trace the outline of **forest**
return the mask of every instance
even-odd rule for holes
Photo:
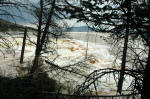
[[[149,95],[150,75],[150,0],[0,0],[0,98],[3,99],[148,99]]]

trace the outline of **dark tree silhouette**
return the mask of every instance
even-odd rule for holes
[[[148,11],[149,11],[149,2],[144,0],[145,1],[131,0],[115,0],[111,1],[107,0],[100,0],[102,1],[92,0],[87,1],[85,0],[81,0],[80,5],[76,5],[72,4],[66,0],[66,3],[69,5],[64,8],[63,8],[66,12],[70,14],[70,18],[77,18],[79,22],[80,21],[83,21],[87,23],[89,27],[96,31],[101,32],[103,32],[112,33],[116,35],[120,38],[125,38],[124,47],[122,59],[122,66],[119,83],[118,84],[118,92],[122,93],[121,92],[123,80],[123,78],[126,60],[127,47],[128,39],[128,35],[132,36],[136,35],[136,37],[141,38],[143,39],[145,44],[149,47],[150,43],[149,40],[149,31],[150,33],[149,26],[149,19],[150,19],[149,15],[150,15]],[[146,69],[145,70],[143,86],[143,91],[146,87],[145,86],[149,87],[148,86],[150,77],[149,74],[149,70],[148,65],[145,66]],[[149,60],[147,60],[147,64],[148,63]],[[145,94],[147,93],[143,93],[141,94]],[[147,84],[144,83],[148,82],[147,83]],[[138,86],[141,87],[141,85]]]
[[[39,24],[38,31],[37,42],[35,56],[32,68],[31,69],[30,74],[33,74],[36,70],[38,67],[39,58],[44,44],[46,39],[46,35],[48,34],[49,28],[52,18],[54,12],[55,4],[55,0],[52,1],[52,3],[50,11],[48,13],[48,18],[47,18],[45,27],[43,33],[42,37],[41,38],[41,33],[42,29],[41,31],[42,22],[43,16],[42,18],[43,10],[43,0],[40,0],[40,10],[39,15],[40,13],[39,20]]]
[[[65,27],[65,25],[61,26],[63,24],[59,24],[55,21],[65,18],[64,13],[61,12],[63,11],[58,11],[57,8],[57,6],[60,6],[63,2],[55,0],[50,1],[46,0],[39,0],[40,7],[36,5],[31,5],[33,6],[31,10],[33,9],[33,11],[32,15],[36,18],[38,22],[37,21],[38,26],[37,35],[36,48],[35,55],[33,63],[33,67],[32,65],[30,72],[30,75],[33,75],[36,71],[39,66],[39,59],[41,55],[41,54],[45,53],[52,52],[50,48],[49,50],[47,47],[49,42],[50,43],[53,42],[49,40],[49,37],[53,37],[56,38],[56,42],[57,40],[57,38],[63,35],[62,30],[63,27]]]
[[[122,59],[121,69],[120,76],[118,82],[118,87],[117,85],[118,89],[117,91],[121,94],[123,84],[124,76],[125,69],[126,65],[126,58],[128,46],[128,42],[129,30],[130,16],[129,18],[130,14],[131,8],[131,0],[125,0],[123,6],[126,6],[127,10],[127,18],[125,26],[126,24],[126,33],[124,39],[124,45]],[[129,5],[126,5],[127,4]]]
[[[25,46],[26,42],[27,32],[27,28],[25,28],[23,40],[22,45],[22,47],[20,59],[20,64],[22,64],[23,63],[24,55]]]

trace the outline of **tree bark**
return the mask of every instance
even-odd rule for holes
[[[148,57],[146,66],[144,70],[144,74],[143,83],[141,94],[141,99],[147,99],[148,96],[149,98],[149,93],[150,79],[150,43],[149,45],[150,42],[148,42],[149,47],[148,45],[149,48]],[[147,32],[148,30],[148,39],[150,39],[150,29],[148,28]],[[148,0],[148,6],[149,4],[148,12],[150,9],[150,0]],[[148,17],[150,18],[150,16]],[[150,19],[149,20],[150,23]]]
[[[37,41],[36,48],[35,55],[33,63],[33,67],[32,65],[30,72],[31,75],[35,72],[36,68],[37,67],[38,67],[39,58],[40,56],[40,52],[39,48],[40,46],[41,32],[42,32],[41,29],[42,25],[43,11],[43,0],[40,0],[40,14],[38,18],[39,18],[38,32],[37,37]]]
[[[26,41],[27,32],[27,28],[25,28],[23,40],[21,53],[20,60],[20,64],[23,64],[24,54],[25,47]]]
[[[129,23],[130,19],[129,21],[130,10],[131,10],[130,6],[127,7],[128,10],[127,15],[126,28],[126,32],[124,40],[124,46],[122,58],[122,61],[120,74],[118,82],[118,84],[117,89],[118,87],[117,92],[119,92],[121,95],[122,90],[124,77],[126,64],[126,58],[128,46],[128,42],[129,30]]]
[[[149,90],[150,82],[150,47],[149,50],[147,62],[144,72],[143,85],[141,95],[141,99],[147,99],[148,96],[149,98],[149,92],[150,88]]]
[[[43,7],[43,2],[43,0],[41,0],[41,2],[39,3],[42,3],[42,4],[40,4],[41,6],[41,12],[42,10],[41,15],[39,21],[40,19],[39,23],[38,32],[37,42],[35,56],[32,68],[31,67],[30,75],[34,76],[33,75],[33,74],[37,69],[39,66],[38,62],[39,64],[39,60],[40,54],[43,48],[43,46],[45,42],[46,36],[48,32],[49,28],[52,18],[55,6],[55,0],[53,0],[51,10],[50,10],[48,18],[46,24],[42,37],[41,36],[41,31],[42,21],[42,17],[43,9],[42,11]]]
[[[127,29],[127,32],[124,39],[124,46],[122,60],[121,69],[119,78],[118,82],[118,86],[116,87],[118,87],[117,92],[119,92],[121,95],[123,83],[125,70],[126,62],[126,57],[128,45],[128,33],[129,29]]]

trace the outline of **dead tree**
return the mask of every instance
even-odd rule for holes
[[[38,64],[41,52],[43,48],[44,42],[45,44],[46,36],[48,33],[50,24],[52,20],[52,17],[54,12],[55,4],[55,0],[52,1],[51,9],[50,10],[48,14],[48,19],[47,19],[45,27],[43,33],[42,37],[41,38],[41,33],[42,19],[42,15],[43,11],[42,13],[43,9],[42,11],[43,7],[43,0],[40,0],[40,8],[41,8],[39,20],[38,34],[37,38],[37,42],[35,56],[33,63],[33,65],[30,71],[31,76],[34,72],[35,72],[38,67]]]
[[[93,71],[91,74],[87,75],[85,81],[80,85],[78,87],[74,94],[81,95],[87,92],[87,91],[90,87],[90,86],[94,85],[94,83],[98,81],[100,82],[102,77],[105,77],[106,79],[106,76],[111,74],[118,75],[121,71],[116,69],[108,68],[104,69],[101,69]],[[124,71],[124,75],[126,75],[130,76],[134,78],[137,78],[135,79],[139,82],[142,82],[142,79],[143,71],[132,70],[126,69]],[[139,93],[139,90],[136,89],[134,85],[132,89],[133,89],[137,90],[136,91],[132,93]],[[109,77],[108,79],[110,79]],[[103,78],[102,80],[104,80]],[[95,90],[96,92],[96,89]]]
[[[31,10],[33,10],[33,14],[31,11],[31,14],[36,18],[38,22],[37,21],[38,27],[37,34],[36,49],[34,58],[33,62],[33,66],[31,68],[29,75],[34,75],[35,71],[38,69],[39,65],[39,58],[42,57],[42,54],[51,53],[52,53],[56,50],[49,45],[53,44],[57,44],[55,42],[50,39],[52,38],[56,38],[61,37],[65,34],[62,33],[62,29],[66,26],[65,24],[64,26],[65,22],[63,22],[63,26],[55,21],[57,21],[56,19],[60,20],[65,18],[64,12],[63,14],[62,11],[58,10],[58,6],[59,8],[60,4],[62,8],[64,5],[62,5],[63,3],[63,1],[51,0],[52,1],[44,0],[39,0],[39,2],[40,6],[37,6],[37,4],[33,4]]]
[[[121,70],[120,75],[118,81],[118,88],[117,92],[119,92],[121,94],[123,84],[124,76],[125,69],[126,65],[126,58],[128,46],[128,42],[129,30],[129,25],[130,19],[129,18],[131,7],[131,1],[127,4],[129,5],[126,5],[127,10],[127,14],[126,27],[126,31],[124,39],[124,45],[122,59]],[[128,0],[125,0],[126,3]]]
[[[27,28],[25,28],[23,40],[22,45],[22,47],[20,59],[20,64],[24,63],[23,62],[24,57],[24,53],[26,41],[27,32]]]

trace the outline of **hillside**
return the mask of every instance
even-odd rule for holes
[[[14,23],[1,19],[0,20],[0,31],[24,31],[25,26]],[[36,29],[30,27],[26,27],[30,30],[28,31],[36,31]]]

